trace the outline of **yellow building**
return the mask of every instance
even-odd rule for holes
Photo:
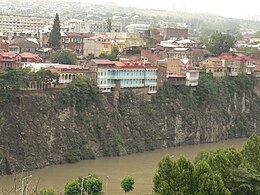
[[[89,54],[93,54],[94,56],[98,56],[103,53],[106,54],[111,54],[113,46],[117,46],[119,50],[121,53],[126,46],[126,44],[125,40],[120,39],[111,37],[106,35],[96,35],[96,36],[84,39],[84,56],[88,56]]]

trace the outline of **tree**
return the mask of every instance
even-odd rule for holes
[[[80,195],[81,193],[81,180],[77,179],[78,180],[73,180],[68,182],[65,186],[64,191],[64,195]]]
[[[221,177],[219,174],[214,174],[211,168],[207,162],[203,161],[199,161],[195,166],[194,173],[194,194],[197,195],[207,194],[208,195],[227,195],[231,194],[229,190],[225,187]]]
[[[180,157],[180,158],[173,162],[170,157],[171,156],[166,156],[160,161],[158,170],[157,171],[155,175],[153,180],[154,184],[154,191],[159,194],[192,194],[193,190],[193,168],[194,170],[192,163],[184,157]]]
[[[59,15],[56,13],[54,20],[54,22],[52,30],[49,37],[49,42],[52,48],[57,49],[61,48],[60,47],[60,41],[61,37],[60,28],[60,24]]]
[[[119,49],[118,46],[114,45],[112,47],[111,56],[110,54],[109,59],[114,61],[118,60],[118,57],[117,57],[119,53]]]
[[[245,159],[248,164],[254,169],[260,172],[260,136],[257,136],[256,134],[252,134],[246,143],[243,147],[242,151],[241,152]]]
[[[228,34],[224,34],[220,32],[216,31],[216,32],[212,34],[208,43],[207,45],[206,43],[206,48],[215,55],[217,56],[221,54],[222,53],[227,52],[231,49],[229,48],[233,48],[235,43],[235,39],[232,35]]]
[[[108,18],[107,21],[107,32],[111,32],[112,30],[112,22],[110,18]]]
[[[68,50],[57,50],[59,51],[55,51],[52,55],[51,57],[51,61],[52,63],[69,64],[76,64],[76,61],[77,59],[75,54]]]
[[[87,178],[84,186],[84,190],[88,193],[86,194],[94,195],[98,195],[102,194],[102,181],[95,176],[93,175],[91,175],[91,176]]]
[[[125,176],[121,182],[121,186],[125,193],[128,192],[132,191],[134,188],[133,186],[135,182],[134,183],[134,178],[130,176]]]
[[[226,179],[225,183],[229,190],[235,195],[243,195],[247,194],[254,195],[259,195],[260,193],[260,175],[257,171],[253,170],[248,170],[244,168],[240,168],[236,169],[233,169],[228,171],[228,175]]]
[[[99,179],[94,175],[89,175],[89,176],[85,178],[83,177],[79,177],[75,180],[69,181],[65,186],[64,191],[64,195],[81,195],[81,192],[85,194],[92,195],[101,195],[102,193],[102,181]]]

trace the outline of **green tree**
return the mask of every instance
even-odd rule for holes
[[[83,194],[94,195],[101,195],[102,193],[102,182],[97,176],[93,175],[89,175],[88,177],[78,177],[77,179],[69,181],[65,186],[64,191],[64,195],[81,195],[81,191]]]
[[[54,20],[53,27],[49,37],[49,42],[52,48],[57,49],[61,48],[60,47],[60,41],[61,37],[60,28],[60,24],[59,15],[56,13]]]
[[[79,179],[75,180],[72,180],[68,182],[65,186],[64,191],[64,195],[80,195],[81,193],[81,180]]]
[[[118,46],[114,45],[112,47],[111,55],[109,57],[110,60],[114,61],[118,60],[118,57],[117,57],[119,53],[119,49]]]
[[[111,32],[112,30],[112,21],[109,17],[107,20],[107,32]]]
[[[77,63],[76,62],[77,59],[75,54],[68,50],[58,50],[54,52],[51,57],[51,61],[52,63],[69,64],[73,65]]]
[[[221,54],[221,53],[228,52],[230,48],[233,48],[235,43],[235,39],[232,35],[228,34],[226,34],[216,31],[216,32],[212,34],[208,43],[207,45],[206,43],[206,48],[215,55],[217,56]]]
[[[254,135],[251,135],[246,143],[243,147],[242,151],[241,152],[245,159],[248,164],[254,169],[260,172],[260,136],[255,135],[257,134],[252,134]]]
[[[88,193],[86,194],[94,195],[98,195],[102,194],[102,181],[95,176],[92,176],[91,174],[91,176],[87,178],[84,186],[84,190]]]
[[[238,168],[236,169],[232,169],[228,171],[228,176],[226,177],[225,184],[232,193],[232,194],[237,195],[248,195],[246,194],[255,195],[259,195],[260,193],[260,173],[254,170],[250,170],[243,168]]]
[[[171,156],[165,156],[159,163],[159,167],[155,174],[154,179],[153,177],[154,187],[154,191],[159,194],[192,194],[193,192],[193,173],[194,169],[192,163],[184,157],[181,157],[177,160],[173,162],[170,157]]]
[[[121,182],[121,186],[125,193],[128,192],[132,191],[134,188],[134,186],[133,186],[135,182],[134,183],[134,178],[131,176],[125,176]]]
[[[208,195],[227,195],[231,194],[229,190],[225,187],[221,177],[219,174],[214,174],[211,168],[207,162],[203,161],[199,161],[195,166],[194,173],[194,194],[197,195],[207,194]]]

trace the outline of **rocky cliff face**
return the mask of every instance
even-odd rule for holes
[[[86,107],[79,110],[73,105],[61,106],[59,102],[61,95],[60,91],[42,91],[32,92],[28,91],[15,93],[9,103],[5,105],[0,114],[0,174],[7,174],[24,169],[31,169],[38,168],[52,164],[63,163],[74,158],[88,159],[103,156],[122,155],[135,152],[141,152],[158,148],[189,144],[195,144],[207,142],[214,142],[231,137],[241,137],[248,136],[253,132],[260,133],[260,105],[259,94],[260,84],[258,80],[253,87],[242,92],[221,93],[220,101],[216,102],[210,99],[199,103],[192,94],[172,94],[161,91],[157,94],[149,97],[139,92],[127,91],[116,92],[101,96],[97,101],[88,103]]]

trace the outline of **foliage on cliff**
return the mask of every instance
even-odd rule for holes
[[[98,93],[98,89],[96,85],[93,81],[86,77],[82,76],[77,76],[73,81],[67,85],[66,89],[63,90],[60,96],[60,104],[63,106],[69,106],[67,105],[75,106],[78,111],[84,109],[89,102],[97,101],[101,95]]]

